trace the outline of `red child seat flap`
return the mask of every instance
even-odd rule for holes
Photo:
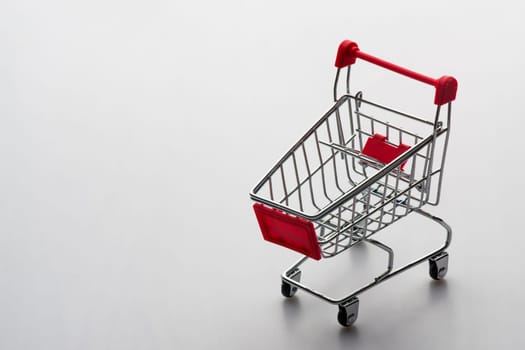
[[[267,207],[257,202],[253,206],[263,237],[267,241],[286,247],[317,260],[321,260],[321,253],[315,232],[313,223],[302,218],[289,215],[279,210]]]
[[[390,144],[386,142],[386,136],[377,133],[372,136],[374,137],[369,137],[364,146],[362,150],[362,154],[364,154],[381,162],[385,164],[389,163],[398,157],[410,148],[408,145],[401,143],[397,146]],[[404,161],[401,165],[401,170],[403,170],[405,165],[408,161]]]

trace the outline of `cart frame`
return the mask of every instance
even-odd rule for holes
[[[438,205],[440,200],[444,168],[450,131],[451,105],[456,96],[457,82],[453,77],[447,76],[435,79],[393,64],[361,51],[355,42],[345,40],[340,44],[335,64],[337,71],[333,89],[334,105],[274,166],[253,189],[249,196],[259,204],[254,205],[263,235],[273,230],[272,226],[276,220],[290,220],[319,245],[318,251],[310,252],[307,247],[299,249],[265,237],[269,241],[303,252],[304,256],[282,273],[281,293],[290,298],[300,289],[325,301],[339,306],[338,321],[342,326],[349,326],[357,320],[359,302],[358,295],[400,273],[428,260],[430,277],[437,280],[444,277],[448,269],[448,255],[445,251],[451,243],[452,229],[446,222],[422,209],[425,204]],[[435,87],[434,103],[437,107],[433,122],[363,99],[361,91],[354,95],[350,94],[350,67],[358,58]],[[300,266],[310,258],[333,257],[358,244],[370,244],[386,252],[388,259],[386,270],[369,283],[341,298],[333,298],[300,282],[301,276]],[[417,213],[437,224],[445,230],[445,240],[442,246],[394,270],[394,250],[371,236],[412,212]],[[391,113],[431,127],[429,136],[423,137],[359,111],[362,103],[380,111]],[[368,153],[370,139],[375,138],[374,123],[387,131],[380,146],[394,152],[390,159],[379,161]],[[325,171],[331,161],[335,175],[335,186],[341,194],[336,197],[328,195]],[[314,137],[320,162],[312,172],[306,149]],[[287,189],[283,167],[288,163],[292,163],[297,187]],[[338,180],[337,167],[344,162],[350,186],[342,190]],[[337,89],[342,68],[347,68],[346,81],[346,94],[338,97]],[[295,154],[301,149],[304,156],[307,174],[301,177]],[[278,213],[266,227],[264,212],[258,211],[258,207],[270,207]],[[272,179],[280,172],[284,191],[282,196],[276,195]],[[341,120],[342,108],[347,104],[351,122],[348,128],[343,127]],[[319,195],[315,201],[314,186],[322,184],[326,203],[319,205]],[[398,133],[399,143],[398,150],[388,138],[391,130]],[[318,130],[326,127],[328,131],[329,142],[320,140]],[[323,160],[319,144],[331,149],[331,156]],[[361,124],[364,117],[371,122],[371,130],[365,131]],[[402,145],[403,137],[414,137],[411,146]],[[362,180],[352,180],[349,163],[355,174]],[[446,118],[441,120],[442,105],[446,105]],[[330,121],[337,126],[332,138]],[[283,231],[290,227],[288,223],[276,230]],[[353,134],[348,137],[343,134],[349,128]],[[402,169],[410,161],[409,172]],[[437,147],[437,140],[443,137],[443,142]],[[357,120],[355,125],[352,119],[355,113]],[[417,169],[416,160],[422,158]],[[290,203],[295,196],[295,206]],[[314,176],[320,180],[314,184]],[[278,232],[286,237],[287,232]],[[268,191],[267,195],[262,194],[263,190]],[[305,208],[309,203],[311,211]],[[368,135],[368,141],[362,141]]]

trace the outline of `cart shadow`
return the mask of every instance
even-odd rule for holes
[[[339,342],[342,345],[355,345],[359,340],[359,330],[358,326],[353,325],[355,326],[347,327],[341,327],[338,334]]]
[[[428,294],[429,301],[440,302],[446,299],[448,296],[449,291],[448,290],[448,283],[446,279],[442,279],[444,280],[431,281],[433,282],[429,283]]]
[[[367,321],[363,320],[363,325],[358,318],[355,324],[347,328],[341,328],[338,333],[338,341],[340,348],[348,348],[358,346],[366,341],[369,345],[373,344],[375,348],[384,348],[390,346],[387,344],[403,343],[406,336],[406,329],[408,324],[411,327],[417,327],[420,323],[424,324],[428,319],[428,314],[421,311],[425,310],[431,314],[434,312],[439,312],[439,308],[445,303],[449,297],[449,286],[446,279],[445,280],[433,281],[428,285],[426,299],[423,295],[422,302],[404,309],[403,313],[394,313],[396,317],[386,317],[381,320],[382,324],[375,327],[365,324]],[[359,327],[366,331],[366,336],[363,335]],[[377,319],[373,322],[377,324]],[[396,339],[399,335],[400,339]]]
[[[292,322],[294,322],[299,316],[302,313],[300,299],[296,297],[291,297],[293,298],[287,298],[281,301],[284,318],[287,323]]]

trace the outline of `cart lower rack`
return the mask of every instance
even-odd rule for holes
[[[339,47],[336,60],[337,73],[334,85],[334,105],[272,168],[255,187],[250,195],[255,202],[254,209],[263,237],[267,240],[305,255],[282,274],[282,295],[292,297],[299,288],[330,303],[339,305],[338,322],[347,327],[356,321],[358,309],[358,294],[422,262],[429,261],[431,278],[438,279],[444,278],[448,267],[448,255],[445,251],[451,240],[451,228],[446,222],[421,209],[426,204],[435,205],[439,203],[450,128],[451,104],[456,95],[457,81],[449,76],[434,79],[393,64],[361,51],[355,43],[345,39]],[[387,252],[389,258],[385,271],[366,285],[340,299],[332,298],[302,283],[300,266],[308,259],[331,258],[358,244],[371,244]],[[399,111],[365,99],[362,92],[350,93],[350,68],[358,58],[435,87],[435,114],[431,120]],[[445,230],[446,237],[442,246],[406,265],[394,270],[394,250],[371,236],[411,213],[417,213],[435,222]],[[342,68],[346,68],[346,93],[338,98],[337,89]]]

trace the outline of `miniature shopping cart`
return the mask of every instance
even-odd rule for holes
[[[451,103],[456,97],[457,81],[449,76],[434,79],[388,62],[361,51],[356,43],[346,40],[340,44],[335,63],[337,70],[333,91],[335,104],[271,169],[255,187],[249,196],[256,202],[253,207],[264,239],[299,252],[304,256],[282,274],[282,295],[292,297],[299,288],[339,307],[338,320],[342,326],[351,326],[358,316],[358,295],[386,280],[427,260],[430,266],[429,273],[434,280],[444,278],[448,267],[448,255],[445,251],[451,240],[451,227],[445,222],[421,209],[426,204],[435,205],[439,204],[447,145],[450,131]],[[309,258],[316,260],[333,257],[360,244],[370,244],[388,252],[388,262],[386,270],[366,285],[339,299],[332,298],[302,283],[300,266]],[[362,92],[350,93],[350,68],[357,58],[433,86],[435,90],[434,103],[437,107],[434,115],[425,118],[402,112],[365,99]],[[443,227],[446,232],[445,242],[440,248],[404,266],[393,270],[394,250],[371,236],[413,212],[430,219]],[[346,67],[346,93],[339,97],[337,92],[340,74]]]

